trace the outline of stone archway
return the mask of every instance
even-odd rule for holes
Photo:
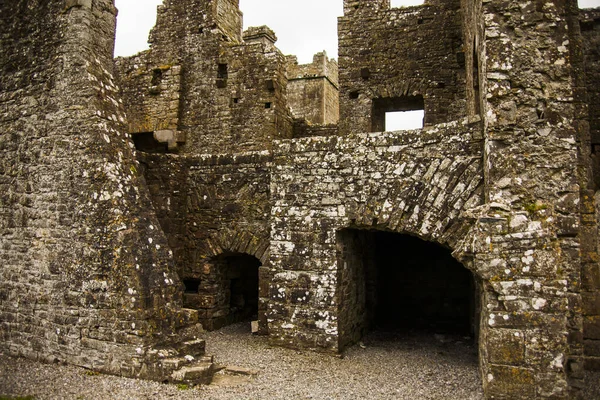
[[[368,331],[382,329],[416,330],[431,333],[447,333],[473,336],[476,340],[478,333],[479,307],[479,287],[473,274],[452,256],[449,250],[433,242],[422,240],[414,236],[379,230],[355,229],[342,229],[337,234],[338,251],[339,281],[343,283],[339,300],[339,350],[361,339]]]
[[[262,265],[261,261],[253,256],[242,253],[227,252],[211,258],[210,262],[205,264],[204,269],[199,279],[184,279],[184,284],[186,288],[185,297],[186,307],[191,305],[199,311],[199,320],[207,330],[214,330],[230,324],[245,321],[257,321],[259,316],[259,270]]]

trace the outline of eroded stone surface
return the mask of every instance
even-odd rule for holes
[[[128,58],[111,60],[116,10],[111,0],[43,1],[1,4],[0,149],[0,257],[3,261],[0,288],[0,345],[10,354],[45,360],[60,360],[109,373],[157,379],[208,379],[212,361],[192,331],[198,319],[211,329],[248,315],[273,344],[337,353],[360,339],[371,324],[370,306],[378,299],[366,274],[377,261],[374,231],[408,235],[445,246],[474,279],[470,327],[477,336],[484,392],[491,398],[577,398],[585,369],[600,366],[597,161],[598,133],[598,10],[579,11],[575,2],[492,2],[432,0],[421,6],[391,9],[389,0],[344,0],[344,15],[339,18],[340,64],[319,53],[310,65],[300,66],[276,49],[276,34],[266,26],[243,30],[237,0],[166,0],[159,10],[150,50]],[[425,110],[424,129],[383,133],[385,112],[417,109]]]

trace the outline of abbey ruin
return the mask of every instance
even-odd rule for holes
[[[318,53],[307,66],[277,50],[275,33],[265,26],[243,30],[238,0],[164,0],[150,36],[151,48],[133,57],[113,59],[116,10],[113,0],[17,0],[0,2],[0,351],[46,362],[61,361],[107,373],[155,380],[209,382],[213,360],[204,353],[204,342],[193,338],[199,322],[208,330],[243,320],[257,320],[257,330],[276,345],[336,353],[356,343],[374,326],[391,325],[452,329],[474,335],[479,347],[479,363],[485,397],[498,399],[579,398],[585,369],[600,369],[600,267],[598,230],[600,217],[600,9],[579,10],[575,0],[427,0],[423,6],[391,8],[389,0],[344,0],[344,15],[338,18],[339,61]],[[386,112],[424,109],[423,129],[385,132]]]

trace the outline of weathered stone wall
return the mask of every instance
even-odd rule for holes
[[[132,152],[133,145],[125,133],[123,112],[111,71],[116,10],[110,0],[14,1],[0,3],[0,72],[0,146],[3,156],[0,162],[0,260],[0,349],[8,354],[49,361],[59,360],[109,373],[157,379],[167,378],[174,367],[161,362],[153,345],[166,343],[167,335],[197,317],[181,308],[181,285],[173,269],[172,256],[154,213]]]
[[[315,54],[311,64],[298,65],[296,56],[287,56],[288,65],[286,73],[288,80],[287,91],[288,103],[294,117],[298,119],[305,119],[308,123],[325,125],[338,123],[339,118],[339,100],[338,67],[336,60],[329,60],[325,52]]]
[[[480,351],[485,391],[488,395],[503,398],[575,397],[581,376],[582,332],[580,286],[580,198],[584,184],[578,170],[582,161],[578,152],[578,133],[575,128],[574,88],[569,53],[571,43],[567,24],[569,9],[564,2],[527,3],[522,4],[485,2],[482,8],[485,31],[482,90],[486,101],[483,109],[486,146],[484,174],[486,178],[485,196],[488,209],[482,209],[473,232],[475,240],[471,244],[475,268],[486,272],[483,277],[487,281],[482,309],[482,323],[488,326],[482,333]]]
[[[598,224],[600,213],[598,190],[600,178],[600,165],[598,157],[600,149],[600,90],[597,83],[599,79],[600,56],[598,49],[600,42],[600,9],[583,11],[577,14],[578,22],[574,22],[570,27],[573,31],[581,33],[581,43],[577,52],[572,52],[573,62],[580,61],[575,67],[575,72],[581,73],[574,80],[577,89],[575,97],[576,102],[579,106],[577,115],[582,115],[578,130],[580,134],[587,133],[584,138],[580,138],[582,155],[589,155],[589,161],[591,165],[585,165],[585,176],[587,180],[587,191],[582,198],[583,203],[582,212],[588,218],[582,219],[582,282],[581,286],[584,324],[584,330],[583,334],[584,344],[585,366],[589,369],[600,369],[600,269],[598,263]]]
[[[461,23],[460,0],[407,8],[389,8],[389,1],[366,2],[362,1],[345,1],[345,15],[338,20],[340,100],[340,133],[384,131],[382,119],[387,111],[402,111],[424,108],[426,126],[454,120],[466,115],[465,60]]]
[[[181,67],[177,65],[154,65],[147,59],[149,54],[148,50],[133,57],[116,59],[117,77],[123,101],[127,106],[127,129],[130,134],[166,130],[177,131],[179,124],[179,101],[181,90]]]
[[[350,275],[355,270],[338,264],[336,238],[339,230],[349,227],[359,227],[407,233],[454,248],[469,228],[460,218],[460,212],[482,204],[482,145],[478,125],[472,127],[455,122],[431,130],[351,135],[347,137],[317,137],[278,142],[274,152],[271,192],[272,211],[270,263],[274,276],[271,285],[268,319],[271,341],[282,345],[338,351],[357,338],[362,325],[357,319],[361,312],[351,305],[361,281]]]
[[[123,95],[127,111],[132,116],[129,124],[133,132],[142,132],[167,130],[172,132],[168,140],[182,145],[180,152],[191,154],[252,151],[267,149],[274,138],[292,137],[292,118],[287,104],[285,58],[275,46],[276,37],[268,27],[251,28],[244,34],[245,41],[232,33],[231,20],[236,21],[239,11],[233,2],[221,0],[217,2],[202,2],[206,20],[196,21],[198,29],[182,31],[175,29],[184,12],[190,13],[194,9],[180,8],[181,4],[167,4],[160,8],[156,26],[152,32],[152,49],[140,55],[117,61]],[[170,144],[169,149],[173,150],[178,146]]]
[[[268,152],[258,153],[240,153],[233,155],[168,156],[146,154],[142,156],[146,178],[156,212],[174,253],[178,275],[183,280],[197,280],[201,282],[197,293],[186,293],[184,300],[186,307],[198,310],[200,320],[206,328],[213,329],[215,319],[226,316],[217,313],[223,310],[225,301],[223,287],[214,284],[222,272],[219,256],[231,254],[246,254],[254,257],[264,265],[259,270],[259,319],[262,333],[266,331],[266,308],[268,293],[269,272],[265,265],[268,259],[269,235],[269,214],[270,156]]]

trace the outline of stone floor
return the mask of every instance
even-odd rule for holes
[[[447,335],[387,332],[371,334],[362,344],[352,347],[341,358],[309,352],[302,352],[269,346],[266,337],[251,336],[248,324],[237,324],[217,331],[203,333],[207,341],[207,353],[215,355],[217,362],[229,368],[217,375],[212,385],[193,387],[163,384],[95,374],[77,367],[60,365],[46,365],[25,360],[0,356],[0,399],[4,396],[31,395],[35,399],[216,399],[455,399],[466,400],[483,398],[477,368],[476,350],[467,338]],[[588,399],[600,399],[600,373],[588,375]]]

